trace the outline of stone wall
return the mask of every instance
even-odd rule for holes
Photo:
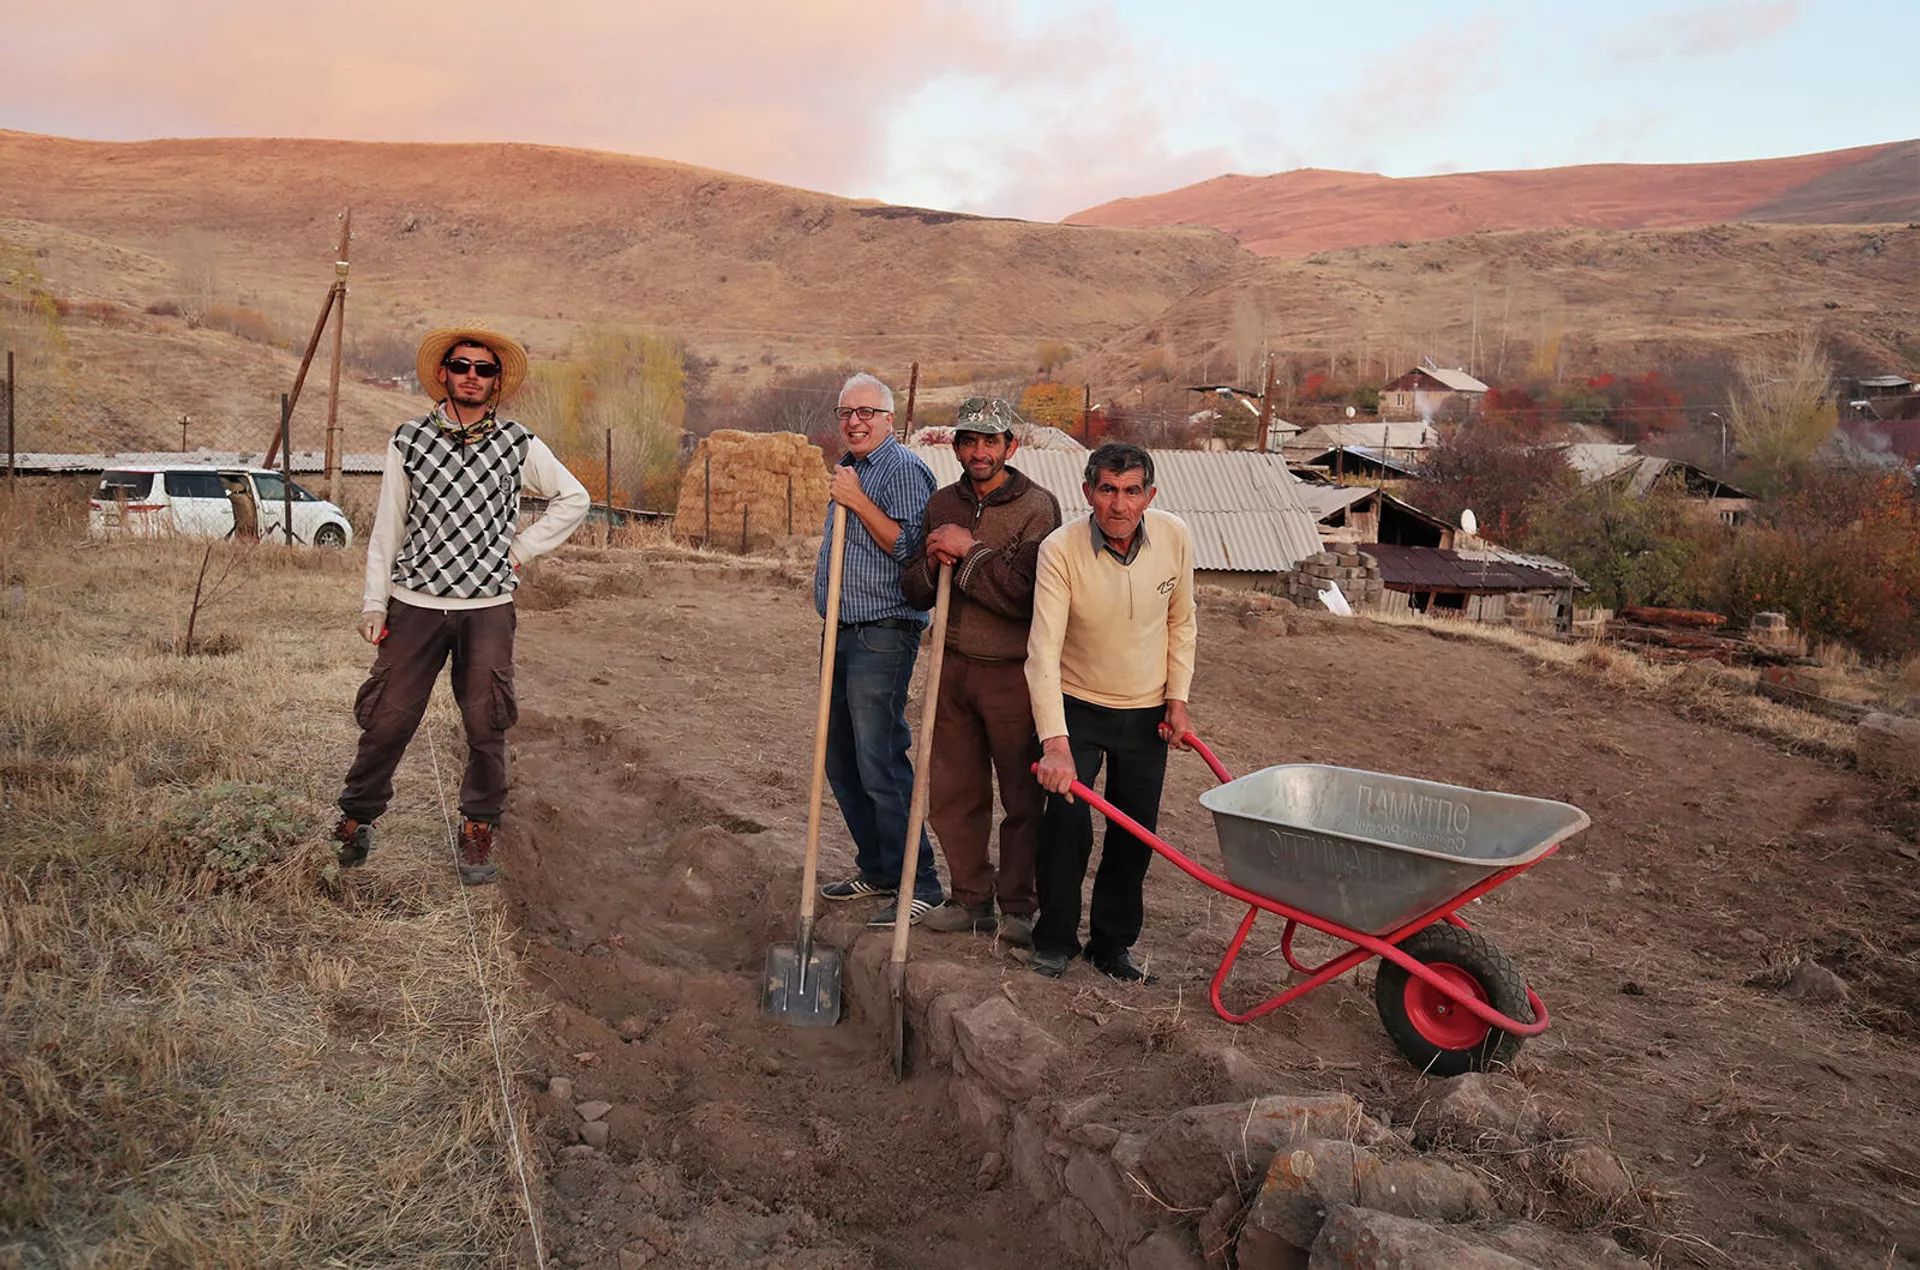
[[[1590,1222],[1635,1212],[1640,1201],[1617,1159],[1536,1112],[1525,1089],[1510,1078],[1475,1075],[1426,1082],[1414,1104],[1381,1115],[1346,1093],[1251,1089],[1245,1099],[1141,1118],[1114,1094],[1061,1098],[1049,1093],[1075,1056],[1000,990],[1000,974],[937,961],[912,961],[904,976],[911,1079],[944,1081],[956,1115],[981,1148],[980,1186],[1017,1186],[1036,1202],[1056,1237],[1085,1265],[1143,1270],[1527,1270],[1613,1270],[1644,1264],[1603,1236],[1570,1234],[1506,1213],[1477,1173],[1443,1158],[1449,1146],[1530,1159],[1560,1208]],[[852,1017],[841,1026],[873,1026],[891,1017],[886,940],[856,942],[845,965]]]

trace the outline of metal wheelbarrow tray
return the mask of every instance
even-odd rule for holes
[[[1414,1064],[1436,1075],[1453,1075],[1510,1061],[1523,1039],[1546,1030],[1549,1013],[1510,959],[1458,917],[1455,911],[1534,865],[1591,822],[1585,813],[1569,804],[1354,769],[1312,764],[1275,765],[1235,780],[1203,743],[1186,736],[1224,784],[1202,795],[1200,802],[1213,814],[1226,873],[1224,878],[1193,862],[1076,781],[1073,791],[1195,879],[1249,906],[1212,980],[1209,998],[1220,1017],[1239,1024],[1267,1014],[1375,956],[1383,959],[1375,984],[1376,1007],[1395,1046]],[[1285,918],[1280,951],[1301,980],[1243,1013],[1227,1008],[1221,991],[1261,911]],[[1352,946],[1319,966],[1302,965],[1292,944],[1298,926],[1308,926]]]

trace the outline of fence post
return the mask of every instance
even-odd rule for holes
[[[741,545],[740,551],[743,556],[747,553],[748,537],[748,504],[743,501],[741,509],[742,513]]]
[[[8,459],[7,464],[8,489],[11,494],[14,486],[16,467],[15,438],[15,353],[10,348],[7,354],[6,406]]]
[[[919,364],[915,361],[911,364],[907,408],[901,435],[903,440],[911,435],[917,390]]]
[[[295,541],[292,525],[290,426],[291,406],[289,396],[283,393],[281,399],[281,428],[279,440],[283,486],[283,535],[286,545],[291,546]]]
[[[793,475],[789,471],[787,478],[786,525],[787,536],[791,537],[793,533]]]
[[[711,460],[711,452],[705,456],[704,472],[705,526],[702,547],[711,544],[712,534]]]
[[[613,523],[613,475],[612,471],[613,455],[613,445],[611,429],[607,428],[605,436],[605,463],[606,524],[603,539],[603,545],[610,547],[611,543]]]

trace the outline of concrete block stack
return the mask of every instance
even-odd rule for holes
[[[1300,561],[1292,570],[1278,574],[1276,581],[1269,589],[1305,609],[1325,612],[1319,597],[1330,582],[1335,583],[1355,610],[1379,607],[1384,588],[1376,558],[1357,550],[1321,551]]]

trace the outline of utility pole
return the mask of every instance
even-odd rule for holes
[[[905,440],[911,433],[917,389],[918,369],[918,364],[916,360],[911,365],[907,407],[901,439]]]
[[[180,451],[184,456],[188,449],[188,429],[190,421],[190,416],[183,412],[179,417],[179,424],[181,432]]]
[[[1082,441],[1090,441],[1090,418],[1092,405],[1091,400],[1091,388],[1089,384],[1083,386]]]
[[[311,335],[288,399],[289,412],[295,407],[328,320],[337,304],[342,302],[344,294],[344,283],[338,275],[329,288]],[[265,450],[262,465],[271,468],[281,443],[281,436],[278,429]]]
[[[343,347],[344,312],[347,293],[351,231],[351,208],[342,212],[342,229],[339,249],[335,263],[332,360],[329,379],[329,395],[324,464],[328,499],[337,503],[340,498],[340,445],[337,419]]]
[[[1272,397],[1275,386],[1275,364],[1269,357],[1267,367],[1258,428],[1257,449],[1262,455],[1268,452],[1270,429],[1272,417]]]
[[[15,354],[10,348],[7,354],[6,403],[7,437],[7,478],[9,493],[13,490],[16,472],[15,435]]]

